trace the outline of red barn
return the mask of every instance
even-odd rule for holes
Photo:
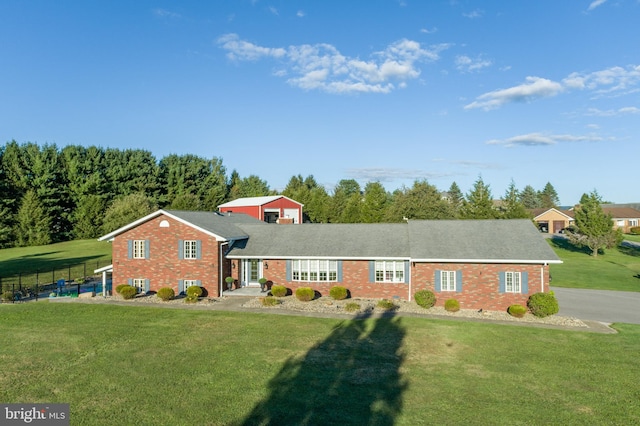
[[[262,221],[269,223],[291,223],[298,224],[303,222],[302,204],[285,196],[279,195],[272,196],[250,197],[237,199],[218,206],[218,210],[223,213],[243,213]]]

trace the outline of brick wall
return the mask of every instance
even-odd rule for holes
[[[435,292],[434,278],[436,270],[462,270],[463,292],[436,292],[437,306],[443,306],[446,299],[453,298],[457,299],[463,309],[505,310],[512,304],[521,304],[525,306],[529,295],[541,291],[548,291],[549,268],[541,265],[483,264],[440,264],[416,263],[411,266],[411,287],[407,284],[375,283],[369,282],[368,261],[343,261],[343,278],[341,283],[309,282],[286,281],[286,260],[267,260],[270,269],[264,271],[264,276],[275,284],[284,285],[294,292],[299,287],[312,287],[324,296],[328,296],[331,287],[337,285],[345,286],[351,292],[351,297],[399,299],[406,300],[413,299],[413,293],[419,290],[427,289]],[[528,294],[499,293],[499,275],[501,271],[528,272]],[[541,271],[545,286],[541,287]]]
[[[219,297],[219,243],[212,237],[165,215],[161,215],[153,219],[117,236],[112,243],[113,271],[113,288],[120,284],[127,284],[130,278],[150,279],[150,291],[156,291],[162,287],[171,287],[178,294],[178,281],[188,279],[201,281],[201,285],[205,288],[209,297]],[[179,240],[201,240],[201,259],[179,259]],[[128,240],[149,240],[149,259],[128,259]],[[160,226],[164,220],[168,227]]]

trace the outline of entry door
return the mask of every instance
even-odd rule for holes
[[[262,276],[262,263],[261,259],[243,259],[244,271],[244,275],[243,284],[246,286],[259,286],[259,280]]]

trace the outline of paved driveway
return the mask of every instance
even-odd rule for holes
[[[565,288],[551,287],[554,292],[560,307],[559,315],[573,317],[585,320],[591,320],[609,323],[619,322],[640,324],[640,292],[630,292]]]

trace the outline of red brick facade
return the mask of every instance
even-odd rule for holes
[[[220,261],[219,242],[212,236],[164,215],[160,215],[115,237],[112,243],[113,263],[113,288],[120,284],[128,284],[129,279],[149,279],[150,291],[155,291],[163,287],[171,287],[178,294],[179,280],[200,280],[209,297],[218,297],[220,282]],[[192,240],[201,241],[201,259],[179,259],[179,240]],[[147,240],[149,245],[149,259],[129,259],[128,240]],[[223,264],[224,275],[229,273],[229,262],[225,260]]]

